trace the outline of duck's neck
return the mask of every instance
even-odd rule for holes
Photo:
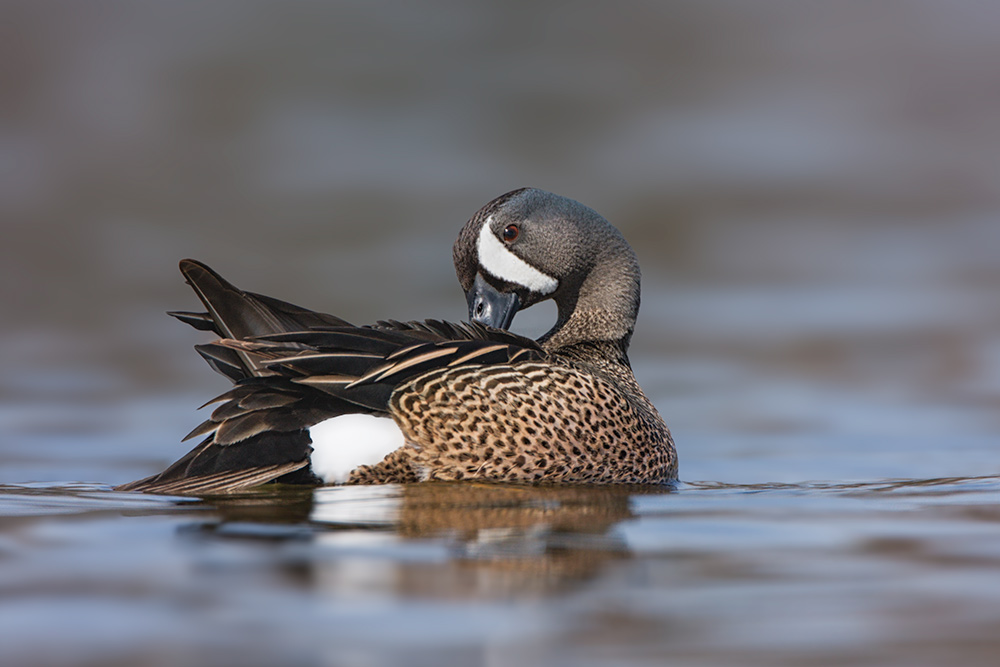
[[[640,277],[638,264],[630,248],[623,252],[611,248],[585,276],[577,291],[559,295],[555,298],[558,309],[558,318],[554,327],[538,340],[545,348],[551,351],[574,346],[593,344],[609,345],[619,350],[627,362],[626,354],[634,328],[640,300]]]

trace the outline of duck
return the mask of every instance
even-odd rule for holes
[[[179,268],[206,310],[168,313],[181,321],[218,337],[195,348],[211,367],[234,382],[233,388],[205,404],[218,407],[184,439],[204,438],[189,452],[157,475],[118,486],[117,490],[176,495],[228,494],[268,483],[327,485],[471,481],[531,484],[670,484],[677,479],[677,454],[669,429],[636,380],[627,355],[640,304],[640,268],[635,252],[616,228],[596,211],[574,200],[535,188],[521,188],[497,197],[478,210],[460,230],[451,257],[468,306],[469,322],[387,320],[364,326],[236,287],[203,263],[185,258]],[[507,331],[516,313],[550,298],[558,307],[555,326],[536,340]]]

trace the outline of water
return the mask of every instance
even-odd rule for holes
[[[561,664],[679,663],[684,664],[943,664],[956,655],[986,665],[995,657],[998,611],[995,580],[1000,544],[997,503],[998,476],[870,483],[773,485],[683,484],[673,492],[657,489],[542,489],[464,485],[329,489],[283,495],[261,494],[210,504],[117,494],[97,485],[8,486],[0,489],[5,526],[3,592],[4,655],[11,664],[174,664],[178,663],[321,664]]]
[[[726,2],[620,3],[612,11],[555,2],[516,6],[217,3],[2,4],[0,151],[0,663],[21,665],[210,664],[367,665],[885,665],[996,664],[1000,632],[1000,100],[994,92],[997,9],[981,2],[808,5],[770,0],[741,8]],[[179,440],[199,419],[194,408],[226,387],[190,349],[204,338],[161,314],[196,304],[174,268],[182,256],[202,258],[240,285],[365,323],[380,318],[464,317],[464,302],[450,266],[450,245],[465,219],[490,198],[522,184],[549,188],[598,208],[633,242],[643,267],[643,305],[631,355],[636,374],[676,435],[682,481],[674,488],[544,488],[456,485],[275,491],[207,501],[115,493],[112,485],[154,473],[187,450]],[[537,335],[552,321],[552,308],[520,314],[514,328]]]

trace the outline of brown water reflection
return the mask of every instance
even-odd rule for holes
[[[491,485],[424,484],[376,488],[324,488],[314,492],[292,488],[264,489],[235,498],[220,497],[210,501],[220,520],[198,525],[198,533],[238,539],[267,539],[267,530],[261,533],[258,524],[311,525],[316,544],[351,545],[349,535],[362,530],[362,546],[371,537],[370,530],[392,535],[390,541],[435,540],[445,543],[454,566],[429,575],[425,567],[411,576],[388,576],[377,585],[391,588],[394,596],[449,599],[545,596],[597,575],[609,562],[630,555],[623,539],[612,530],[618,523],[631,518],[630,501],[636,494],[668,494],[669,488],[657,487],[562,488]],[[279,530],[272,537],[285,540],[290,536]],[[243,533],[240,525],[255,525]],[[329,562],[318,567],[334,568]]]

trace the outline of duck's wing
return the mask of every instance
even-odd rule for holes
[[[325,419],[356,410],[354,405],[304,388],[280,377],[249,377],[205,405],[217,405],[209,417],[183,439],[202,438],[198,445],[162,472],[147,478],[119,486],[117,490],[183,495],[202,495],[228,493],[278,479],[288,482],[315,482],[309,470],[311,447],[308,427]]]
[[[160,474],[114,487],[119,491],[153,493],[167,495],[209,495],[228,494],[277,480],[310,482],[312,476],[308,469],[310,444],[308,435],[303,431],[288,433],[268,433],[267,446],[255,446],[254,441],[247,441],[240,448],[223,448],[213,444],[211,436]],[[255,456],[268,453],[275,452],[278,463],[255,461]]]
[[[278,372],[295,384],[311,387],[333,398],[355,404],[357,412],[389,413],[389,397],[397,387],[416,377],[436,369],[470,365],[504,364],[546,358],[548,354],[534,341],[525,337],[477,324],[457,324],[434,320],[416,322],[383,321],[372,327],[343,327],[270,335],[239,343],[219,341],[223,345],[234,345],[270,357],[260,365],[268,370]]]
[[[308,428],[333,417],[356,412],[390,417],[389,398],[396,387],[419,375],[439,367],[500,363],[544,357],[545,353],[532,339],[474,324],[456,324],[432,320],[420,322],[383,321],[371,327],[356,327],[338,318],[239,290],[202,264],[186,259],[181,269],[209,311],[204,314],[187,314],[181,319],[201,329],[215,331],[221,339],[195,348],[214,368],[237,383],[234,388],[208,403],[220,405],[186,439],[204,435],[203,442],[159,475],[117,487],[121,490],[202,495],[229,492],[274,480],[318,482],[308,469],[311,446]]]
[[[202,354],[217,358],[224,349],[238,352],[267,374],[245,378],[206,405],[218,404],[210,416],[184,438],[204,437],[200,444],[160,474],[120,486],[119,490],[172,494],[206,495],[232,492],[271,481],[321,483],[309,470],[311,441],[308,430],[313,425],[344,414],[361,413],[391,417],[389,398],[395,389],[415,377],[438,368],[505,363],[542,358],[546,355],[532,340],[484,328],[432,321],[417,323],[386,323],[389,328],[341,327],[277,334],[251,340],[222,339],[202,347]]]

